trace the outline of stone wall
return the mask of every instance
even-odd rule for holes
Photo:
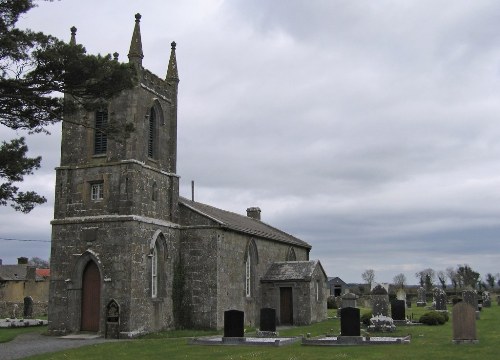
[[[53,226],[50,309],[49,314],[50,323],[49,330],[55,333],[75,332],[80,330],[82,274],[88,261],[94,261],[98,266],[101,277],[101,297],[100,301],[101,313],[100,332],[104,333],[105,325],[106,306],[113,299],[120,305],[120,332],[126,335],[155,331],[173,327],[172,302],[171,300],[174,264],[178,257],[179,241],[179,229],[159,222],[148,222],[126,217],[119,218],[110,217],[97,220],[80,220],[73,224],[70,220],[54,222]],[[164,288],[154,300],[151,295],[151,256],[154,243],[159,237],[164,246],[164,254],[162,270],[158,279],[164,284]],[[97,229],[91,238],[85,235],[85,229]]]
[[[13,316],[14,305],[17,304],[16,317],[19,318],[23,318],[24,301],[18,302],[19,301],[14,302],[10,301],[0,301],[0,318],[12,318]],[[47,317],[48,312],[48,301],[33,301],[33,318]]]

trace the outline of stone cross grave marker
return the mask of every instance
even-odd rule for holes
[[[273,308],[262,308],[260,311],[260,331],[264,331],[275,332],[276,330],[276,310]]]
[[[463,301],[464,302],[460,302],[453,306],[452,313],[453,337],[453,343],[459,343],[470,342],[474,343],[478,342],[477,338],[476,327],[476,321],[475,308],[469,304]]]
[[[403,300],[395,300],[391,302],[391,313],[393,320],[399,320],[397,321],[405,320],[405,301]]]
[[[352,307],[348,307],[340,309],[341,315],[341,336],[360,336],[360,309]]]
[[[237,310],[229,310],[224,312],[224,337],[244,337],[244,312]]]

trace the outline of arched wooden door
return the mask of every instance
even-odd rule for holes
[[[101,283],[99,270],[95,262],[89,261],[83,273],[82,282],[82,293],[81,316],[81,331],[88,331],[97,332],[99,331],[100,315],[100,295]]]

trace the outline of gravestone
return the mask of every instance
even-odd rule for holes
[[[342,308],[353,307],[353,308],[357,307],[357,295],[353,293],[346,293],[346,294],[342,296]]]
[[[277,331],[276,330],[276,310],[273,308],[262,308],[260,311],[260,331],[273,332]]]
[[[464,302],[470,304],[476,311],[478,307],[478,305],[477,292],[474,290],[464,290],[462,293],[462,297]]]
[[[434,287],[433,293],[435,306],[435,310],[442,311],[446,311],[447,309],[447,297],[445,292],[443,289],[435,288]]]
[[[391,302],[391,313],[393,320],[402,321],[406,320],[405,313],[405,308],[406,308],[404,300],[395,300]]]
[[[491,307],[491,297],[489,292],[488,291],[484,291],[482,296],[483,300],[483,307]]]
[[[419,287],[417,291],[417,303],[416,301],[417,307],[425,307],[426,305],[426,291],[423,287]]]
[[[341,336],[360,336],[360,309],[352,307],[341,308]]]
[[[244,312],[237,310],[229,310],[224,312],[224,337],[244,337]]]
[[[453,306],[452,313],[453,337],[453,343],[477,343],[476,321],[475,308],[469,304],[464,301],[462,301]]]
[[[381,315],[384,316],[388,316],[389,312],[389,297],[386,289],[380,285],[377,285],[372,291],[371,295],[372,301],[372,313],[373,317]]]
[[[24,318],[28,319],[32,319],[33,317],[33,300],[31,296],[28,296],[24,298],[24,303],[23,314]]]

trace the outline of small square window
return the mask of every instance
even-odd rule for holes
[[[103,198],[103,183],[95,183],[91,185],[91,199],[94,200],[102,200]]]

